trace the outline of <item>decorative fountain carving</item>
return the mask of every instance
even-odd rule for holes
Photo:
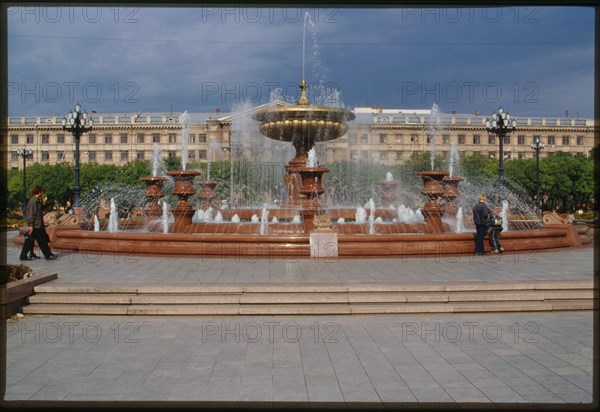
[[[214,207],[213,200],[217,198],[217,196],[213,189],[217,186],[219,182],[214,180],[205,180],[198,182],[200,189],[198,196],[199,201],[200,205],[200,208],[206,210],[211,207]]]
[[[444,212],[448,215],[455,216],[458,210],[454,200],[460,195],[460,191],[458,189],[458,184],[465,179],[461,177],[457,177],[443,176],[442,183],[445,190],[444,197],[448,200],[444,206]]]
[[[140,178],[140,180],[145,181],[147,186],[144,194],[149,200],[144,209],[144,214],[148,220],[159,218],[163,213],[161,205],[159,204],[159,200],[164,197],[164,193],[162,191],[162,186],[166,178],[161,176],[149,176]]]
[[[420,194],[427,196],[429,199],[421,211],[426,221],[431,227],[434,233],[441,233],[445,230],[441,219],[444,213],[444,208],[440,201],[440,197],[444,196],[445,190],[442,184],[442,179],[449,174],[447,171],[433,171],[419,171],[416,174],[422,177],[424,186]]]
[[[179,200],[178,204],[173,208],[172,213],[175,218],[175,222],[173,226],[173,232],[180,233],[184,233],[188,231],[192,224],[192,218],[195,212],[195,210],[188,200],[188,198],[196,193],[192,183],[194,178],[201,173],[197,171],[177,170],[179,171],[170,171],[166,174],[174,178],[175,184],[172,194],[177,196]]]

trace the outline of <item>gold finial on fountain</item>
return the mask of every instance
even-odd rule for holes
[[[298,99],[297,105],[307,106],[310,105],[308,98],[307,100],[306,91],[307,87],[306,83],[304,79],[303,78],[300,87],[301,91],[301,95],[299,101]]]

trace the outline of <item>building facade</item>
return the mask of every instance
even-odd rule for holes
[[[465,114],[441,114],[433,118],[430,110],[417,110],[370,108],[355,108],[356,119],[350,125],[348,133],[339,139],[327,143],[322,149],[326,155],[325,162],[344,160],[359,160],[391,165],[399,164],[414,153],[435,150],[436,154],[447,155],[454,145],[461,156],[479,154],[494,158],[498,156],[499,144],[497,136],[488,133],[485,128],[486,116]],[[181,130],[180,117],[182,113],[134,113],[92,114],[95,123],[92,131],[83,135],[80,142],[80,161],[122,165],[135,160],[151,160],[155,145],[159,145],[163,157],[181,156]],[[504,159],[531,158],[536,155],[530,146],[537,136],[546,145],[540,156],[549,156],[559,151],[589,155],[594,145],[594,136],[598,129],[593,119],[566,118],[517,118],[517,130],[506,136],[504,144]],[[24,117],[9,117],[6,129],[1,132],[9,169],[19,169],[23,165],[17,149],[28,148],[34,152],[26,161],[53,164],[63,162],[74,162],[75,147],[72,134],[62,129],[61,118],[54,116],[28,116]],[[189,161],[202,161],[228,159],[231,152],[231,128],[235,115],[215,112],[211,113],[189,113],[189,130],[187,146]]]

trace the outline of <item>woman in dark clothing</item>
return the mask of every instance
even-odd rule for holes
[[[42,253],[46,260],[56,260],[58,256],[52,253],[48,244],[48,235],[46,231],[43,219],[43,204],[45,200],[40,199],[44,193],[43,187],[39,186],[35,186],[32,190],[32,195],[29,200],[26,209],[26,218],[29,229],[28,233],[38,244]]]
[[[475,252],[478,255],[485,255],[484,242],[484,238],[487,231],[488,226],[489,214],[490,212],[488,207],[485,202],[487,197],[483,194],[479,196],[479,200],[477,204],[473,207],[472,211],[473,215],[473,220],[476,227]]]

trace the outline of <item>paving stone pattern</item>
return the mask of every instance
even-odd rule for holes
[[[259,401],[333,402],[338,403],[371,402],[377,404],[426,402],[575,403],[592,401],[592,312],[579,312],[437,315],[246,317],[189,317],[32,316],[23,321],[8,321],[7,383],[6,400],[54,400]]]

